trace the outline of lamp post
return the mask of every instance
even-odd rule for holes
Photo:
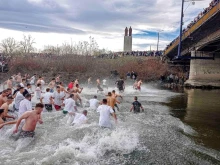
[[[180,34],[179,38],[178,53],[177,58],[181,56],[182,41],[182,30],[183,24],[184,10],[184,2],[192,2],[192,5],[195,5],[195,1],[204,1],[202,0],[182,0],[181,16],[180,27]]]
[[[157,51],[158,53],[159,45],[160,33],[161,32],[164,30],[160,30],[162,31],[158,31],[158,35],[157,46]]]
[[[184,0],[182,0],[182,5],[181,12],[181,16],[180,29],[179,43],[178,50],[178,55],[176,56],[180,57],[181,55],[181,51],[182,43],[181,45],[182,41],[182,33],[183,19],[183,14],[184,4]]]

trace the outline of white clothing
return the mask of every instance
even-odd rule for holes
[[[41,82],[41,86],[44,86],[45,85],[45,81],[43,80],[39,81]]]
[[[72,124],[83,124],[87,122],[88,118],[83,114],[79,113],[75,113],[74,122],[73,120]]]
[[[65,93],[63,92],[58,93],[56,90],[55,93],[54,91],[52,98],[53,96],[55,105],[61,106],[63,101],[62,99],[65,97]]]
[[[41,98],[41,91],[40,87],[38,87],[35,89],[36,93],[36,98],[39,99]]]
[[[73,107],[76,107],[75,102],[72,98],[69,98],[65,100],[64,103],[65,105],[64,110],[70,112],[75,112],[75,108]]]
[[[25,99],[25,97],[23,96],[24,95],[19,92],[21,91],[18,91],[15,98],[15,102],[14,105],[15,103],[15,108],[18,109],[19,109],[20,103],[23,99]]]
[[[19,117],[25,113],[27,111],[31,111],[32,109],[32,105],[31,101],[30,101],[27,99],[23,99],[20,103],[19,107],[19,111],[18,116]]]
[[[97,110],[100,114],[99,121],[99,126],[104,127],[106,127],[111,128],[112,126],[110,119],[110,114],[115,112],[113,110],[110,106],[106,105],[100,105]]]
[[[32,84],[32,86],[35,82],[35,78],[36,80],[35,76],[32,76],[31,79],[30,84]]]
[[[28,92],[29,94],[33,93],[31,89],[29,88],[25,88]]]
[[[21,88],[22,87],[26,87],[25,86],[23,83],[20,83]]]
[[[51,99],[50,98],[54,95],[52,93],[48,92],[46,92],[43,96],[43,103],[46,104],[52,104]]]
[[[98,100],[94,98],[95,99],[91,99],[89,100],[90,108],[96,110],[97,109],[99,105],[99,101]]]
[[[107,84],[106,85],[107,80],[104,79],[103,81],[103,85],[106,86]]]

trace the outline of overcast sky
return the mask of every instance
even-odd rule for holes
[[[24,33],[25,34],[30,34],[34,37],[36,42],[35,47],[42,49],[44,45],[60,45],[64,42],[71,42],[75,43],[79,41],[89,41],[89,36],[93,36],[98,43],[99,48],[104,48],[109,50],[118,51],[123,50],[123,42],[124,30],[126,26],[133,28],[133,50],[148,50],[151,44],[152,49],[156,49],[157,37],[158,30],[160,32],[160,49],[164,49],[167,44],[175,38],[178,34],[180,18],[181,0],[0,0],[0,40],[9,37],[13,37],[17,40],[21,40]],[[185,5],[185,13],[184,24],[185,26],[198,15],[198,13],[208,6],[211,0],[204,0],[202,1],[198,1],[195,5],[191,5],[188,1]]]

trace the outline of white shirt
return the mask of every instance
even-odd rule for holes
[[[20,83],[21,88],[22,87],[26,87],[25,86],[23,83]]]
[[[28,92],[29,94],[33,93],[31,89],[29,88],[25,88]]]
[[[19,112],[18,116],[20,117],[22,115],[27,111],[31,111],[32,109],[32,105],[31,101],[30,101],[27,99],[23,99],[20,103],[19,108]]]
[[[106,105],[100,105],[97,110],[99,112],[100,112],[99,122],[99,126],[111,128],[112,126],[110,119],[110,114],[115,112],[113,110],[110,106]]]
[[[32,76],[31,79],[30,84],[34,84],[35,82],[35,78],[36,80],[35,76]]]
[[[40,87],[38,87],[34,90],[36,91],[36,96],[38,100],[41,96],[41,91]]]
[[[97,109],[99,105],[99,101],[96,99],[91,99],[89,100],[90,106],[90,108],[96,110]]]
[[[75,108],[73,108],[77,105],[75,105],[75,101],[71,98],[69,98],[65,100],[64,103],[65,105],[64,110],[70,112],[75,112]]]
[[[73,120],[72,124],[81,124],[86,123],[88,118],[83,114],[77,113],[75,113],[74,122]]]
[[[44,86],[45,85],[45,81],[43,80],[41,80],[41,86]]]
[[[46,104],[51,104],[51,99],[50,98],[54,95],[52,93],[48,92],[46,92],[43,96],[43,103]]]
[[[65,93],[63,92],[58,93],[56,90],[55,93],[54,91],[52,98],[53,96],[55,105],[61,106],[63,101],[64,100],[60,100],[63,99],[65,97]]]
[[[103,81],[103,85],[106,85],[107,80],[104,79]]]
[[[20,103],[24,98],[25,100],[25,97],[23,96],[24,95],[19,92],[21,91],[18,91],[15,98],[15,108],[18,109],[19,109]]]

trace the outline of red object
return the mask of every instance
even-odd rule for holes
[[[68,86],[69,89],[72,89],[74,87],[74,83],[72,82],[70,82]]]
[[[57,110],[58,112],[61,108],[61,106],[57,105],[55,105],[56,112]]]

